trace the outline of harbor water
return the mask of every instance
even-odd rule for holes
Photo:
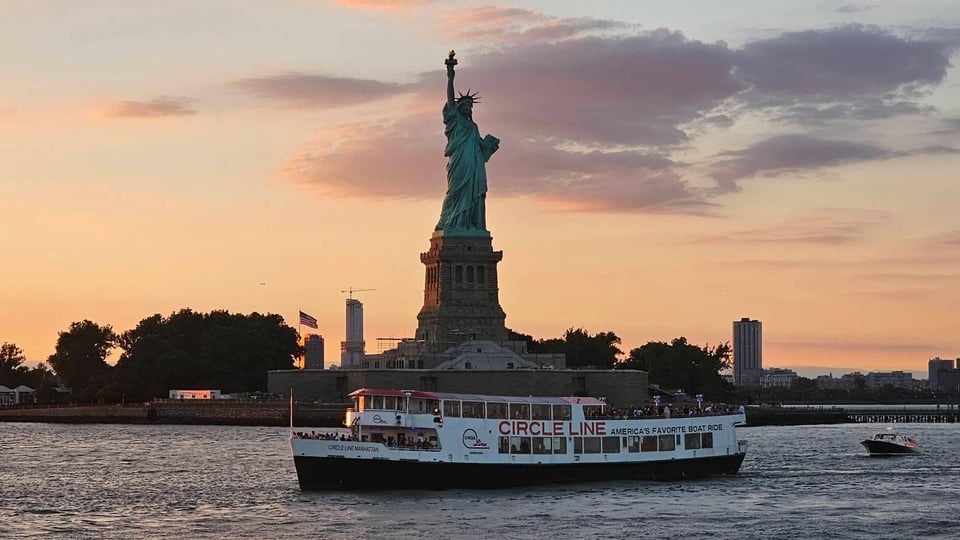
[[[429,491],[413,489],[366,492],[300,492],[284,428],[147,425],[80,425],[0,423],[0,538],[310,538],[463,539],[622,538],[801,539],[960,538],[960,451],[960,424],[897,424],[895,430],[919,440],[923,454],[896,458],[868,458],[859,441],[888,426],[872,424],[738,428],[738,437],[749,442],[748,455],[738,476],[671,483],[623,481],[488,491],[479,490]],[[402,488],[384,477],[384,488]]]

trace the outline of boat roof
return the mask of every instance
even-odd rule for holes
[[[439,392],[431,392],[416,390],[361,388],[350,393],[349,397],[362,396],[393,396],[402,397],[408,395],[414,398],[445,400],[480,401],[490,402],[552,404],[572,404],[602,406],[607,406],[606,402],[600,399],[592,397],[522,396],[502,396]]]

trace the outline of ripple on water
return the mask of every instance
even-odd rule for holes
[[[741,475],[681,483],[613,482],[494,491],[299,492],[284,428],[259,427],[4,424],[0,447],[0,519],[5,535],[17,538],[52,537],[193,538],[441,538],[502,539],[659,537],[664,538],[705,537],[717,539],[835,538],[852,539],[886,537],[956,538],[960,527],[954,505],[960,498],[960,458],[953,443],[960,438],[959,425],[911,424],[897,428],[921,441],[923,455],[879,460],[867,458],[858,441],[881,427],[862,425],[738,428],[738,435],[750,443]]]

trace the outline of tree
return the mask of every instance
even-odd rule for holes
[[[279,315],[254,313],[247,315],[218,311],[205,314],[183,309],[165,318],[158,314],[142,320],[137,327],[124,333],[118,340],[123,351],[117,364],[118,372],[117,383],[120,390],[131,400],[144,400],[165,396],[171,388],[215,388],[226,392],[257,391],[266,390],[267,370],[291,369],[299,349],[296,331],[285,323]]]
[[[23,350],[12,343],[4,342],[0,347],[0,382],[7,382],[11,386],[16,386],[28,371],[28,368],[22,365],[26,360]]]
[[[712,348],[709,345],[702,347],[688,343],[685,337],[674,338],[671,343],[659,342],[650,342],[638,348],[632,349],[625,360],[615,366],[619,369],[635,369],[647,371],[651,383],[655,383],[666,389],[682,389],[688,394],[701,393],[708,399],[717,400],[725,399],[731,395],[733,388],[719,373],[730,368],[730,358],[731,348],[727,342]]]
[[[72,389],[75,399],[82,402],[93,400],[99,389],[109,378],[111,368],[106,362],[107,356],[116,345],[118,337],[110,325],[101,326],[89,320],[71,323],[68,331],[59,333],[54,354],[49,357],[48,362],[62,380],[64,384]]]
[[[565,333],[563,337],[544,340],[537,340],[535,346],[529,348],[530,352],[545,353],[562,353],[566,355],[566,366],[571,369],[584,368],[611,369],[623,353],[618,346],[622,341],[614,332],[601,332],[595,335],[590,335],[588,331],[581,328],[570,328]]]

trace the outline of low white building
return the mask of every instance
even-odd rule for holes
[[[179,399],[183,400],[187,399],[191,399],[195,400],[200,399],[204,400],[219,399],[221,398],[221,391],[213,389],[203,389],[199,390],[169,390],[169,399]]]
[[[784,387],[789,388],[798,377],[798,374],[793,370],[782,368],[769,368],[763,369],[763,373],[760,378],[760,388]]]
[[[0,385],[0,405],[4,405],[15,404],[16,394],[11,388],[3,385]]]
[[[22,385],[12,388],[0,385],[0,405],[26,404],[35,402],[34,397],[35,392],[32,388]]]

